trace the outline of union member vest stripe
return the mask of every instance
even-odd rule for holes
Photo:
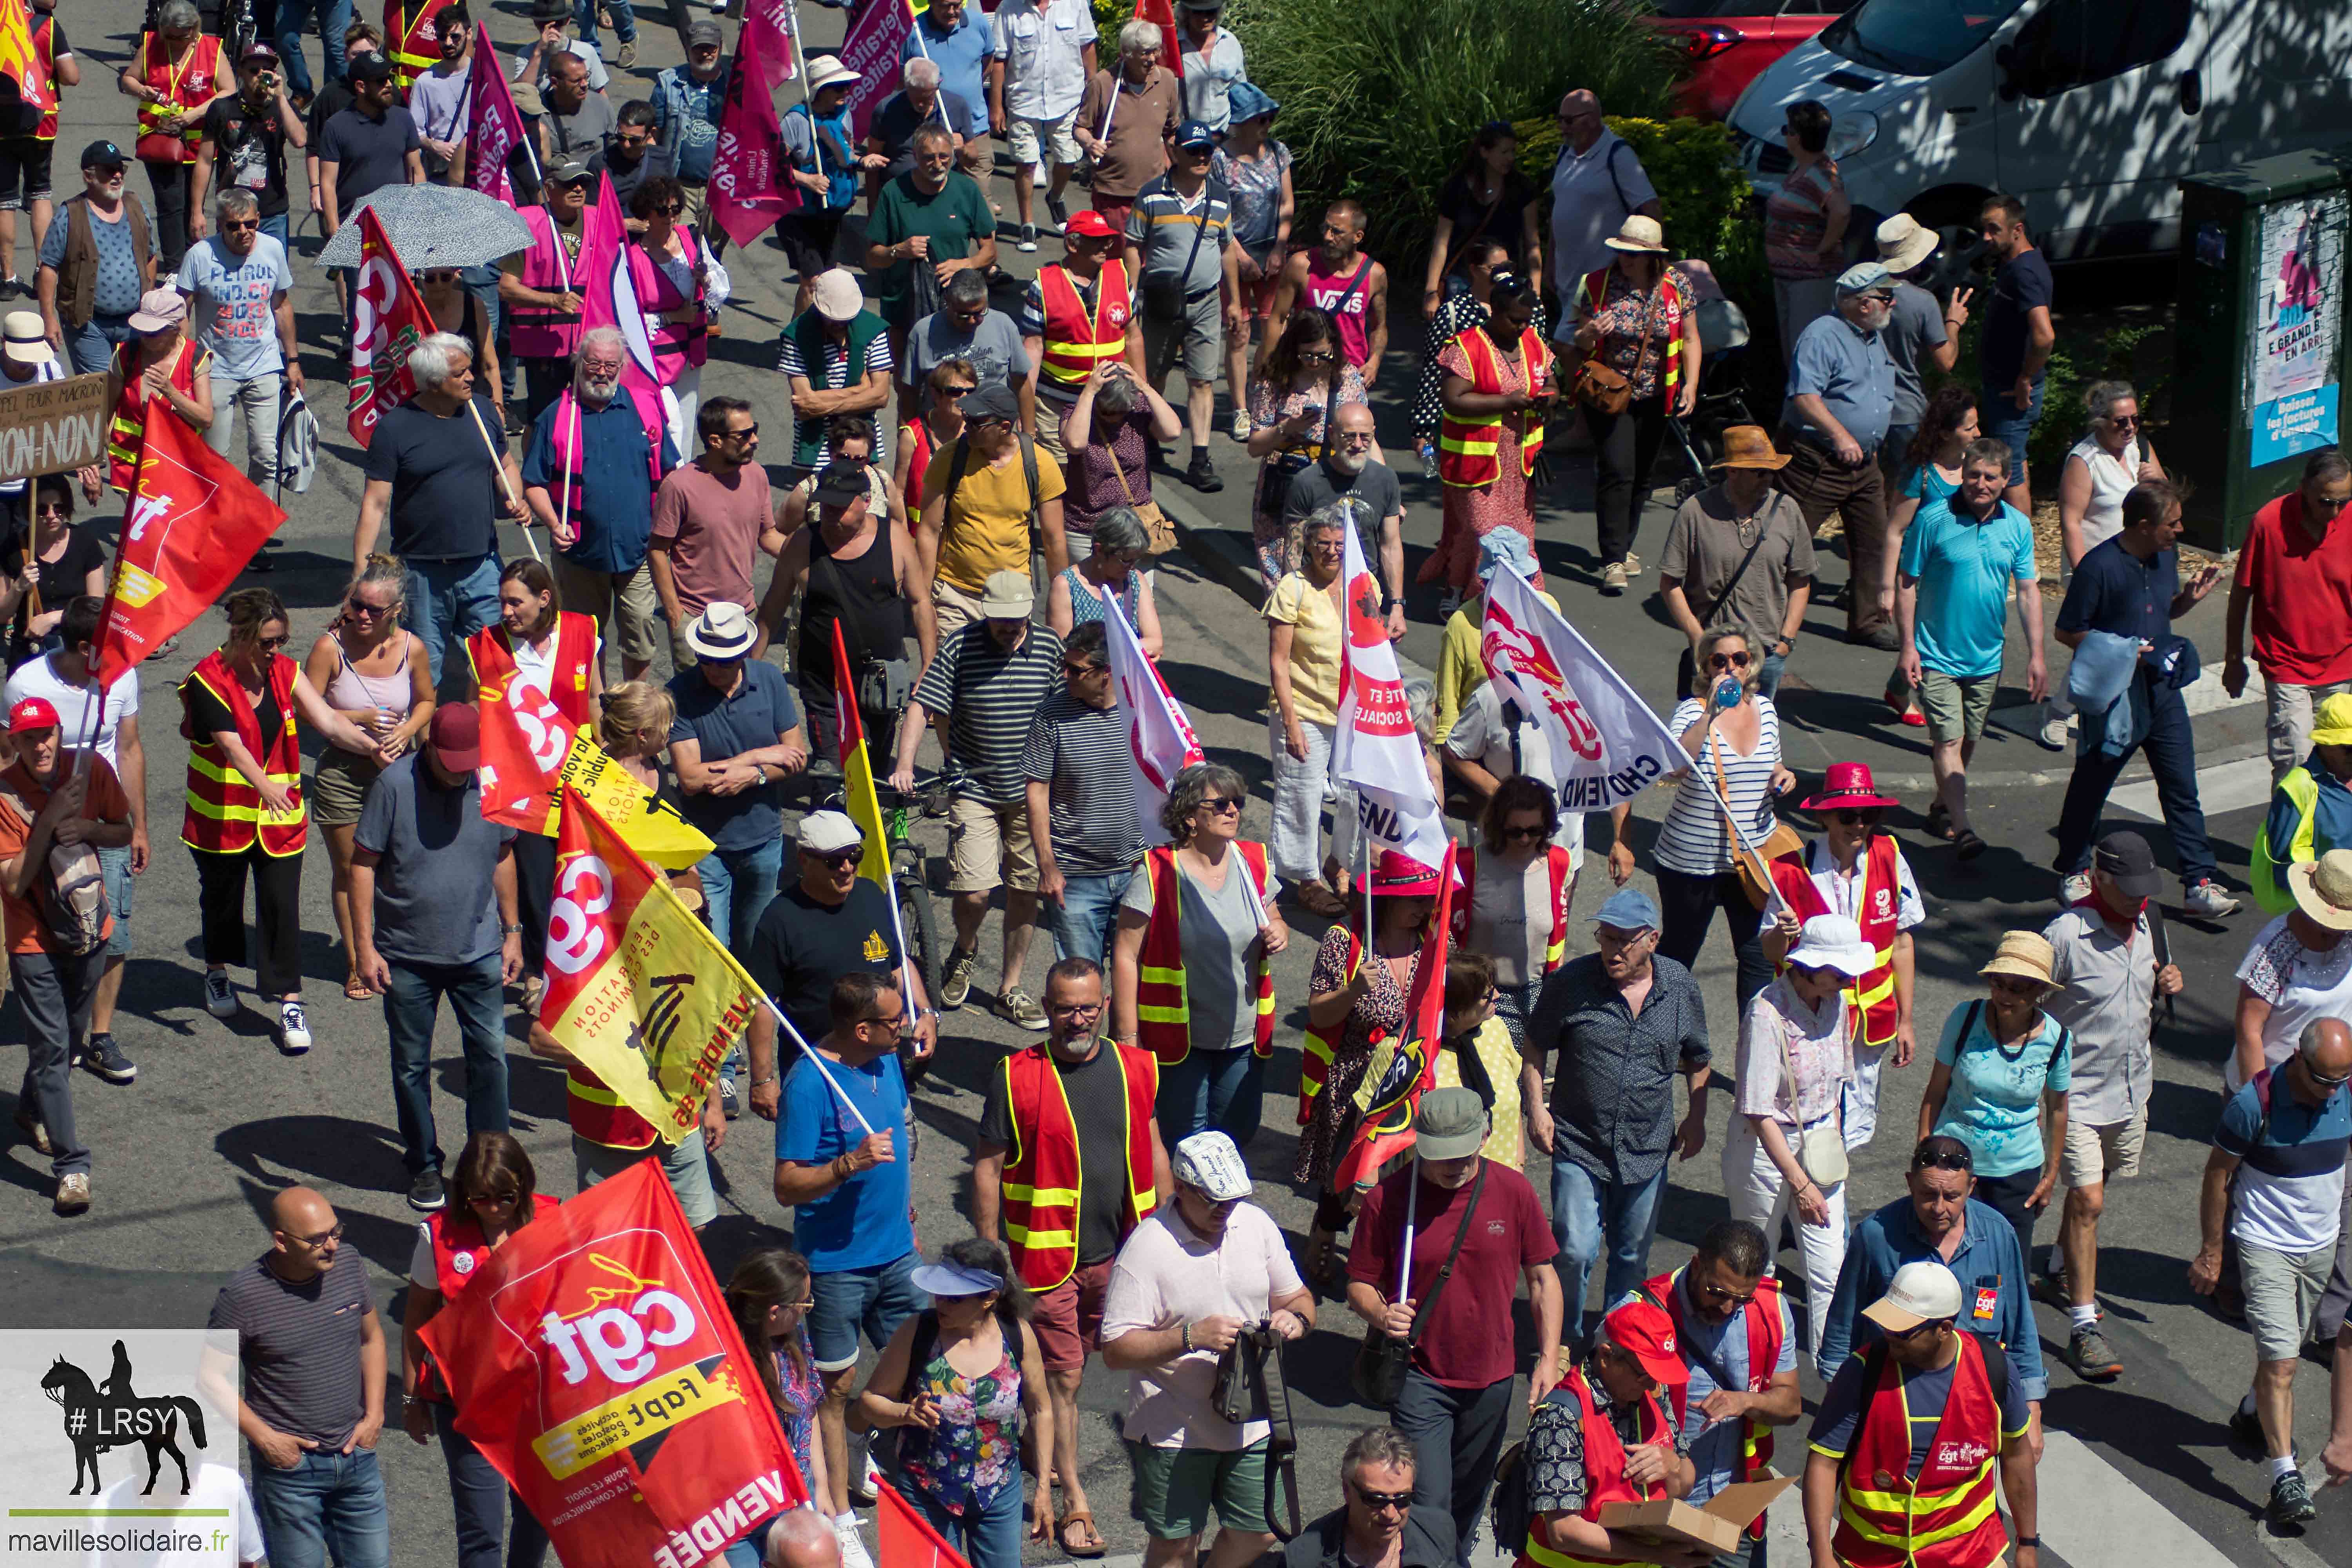
[[[1663,293],[1656,325],[1663,327],[1666,343],[1659,357],[1663,386],[1669,410],[1681,376],[1681,341],[1682,321],[1692,306],[1668,271],[1658,285]],[[1571,310],[1573,314],[1581,314],[1588,305],[1596,311],[1606,304],[1614,264],[1593,269],[1580,280]]]
[[[2009,1539],[1998,1509],[1995,1468],[2002,1445],[2000,1409],[1977,1337],[1960,1333],[1950,1393],[1919,1476],[1907,1478],[1912,1446],[1908,1412],[1898,1363],[1882,1352],[1877,1373],[1869,1383],[1853,1447],[1843,1462],[1839,1479],[1839,1516],[1832,1544],[1837,1560],[1850,1568],[1987,1568],[2004,1553]]]
[[[138,135],[133,151],[141,162],[194,163],[203,137],[203,110],[215,97],[221,75],[222,47],[218,37],[199,34],[184,63],[176,68],[169,59],[160,30],[146,35],[141,58],[145,62],[142,83],[163,95],[159,102],[142,102],[137,109]],[[165,129],[166,115],[176,108],[184,115],[177,132]]]
[[[1563,963],[1568,932],[1568,897],[1574,875],[1574,862],[1569,851],[1558,846],[1547,846],[1551,919],[1543,967],[1545,973],[1557,969]],[[1454,904],[1454,938],[1458,943],[1469,940],[1479,851],[1466,847],[1457,854],[1456,862],[1463,875],[1464,887]]]
[[[1485,488],[1500,477],[1499,442],[1503,427],[1500,419],[1463,418],[1446,411],[1441,417],[1439,475],[1444,485],[1458,488]],[[1466,328],[1456,339],[1469,363],[1474,391],[1492,396],[1503,391],[1499,356],[1484,328]],[[1543,384],[1547,351],[1539,336],[1530,328],[1522,331],[1520,350],[1523,372],[1535,386]],[[1530,418],[1518,446],[1522,476],[1532,474],[1543,446],[1543,422]]]
[[[1139,1045],[1150,1050],[1164,1067],[1181,1063],[1190,1052],[1189,1005],[1181,935],[1181,877],[1174,864],[1173,850],[1163,846],[1147,854],[1143,868],[1152,891],[1152,908],[1139,959],[1137,1009]],[[1271,964],[1262,951],[1255,965],[1254,1051],[1260,1057],[1271,1056],[1276,1006]],[[1265,847],[1262,843],[1236,840],[1234,847],[1254,880],[1261,903],[1266,899],[1268,874]]]
[[[1124,352],[1132,310],[1129,287],[1123,261],[1107,258],[1097,279],[1095,310],[1089,315],[1070,275],[1063,265],[1047,265],[1037,274],[1043,307],[1041,374],[1051,381],[1074,392],[1084,384],[1098,363],[1118,358]]]
[[[1310,1021],[1304,1036],[1297,1119],[1298,1126],[1309,1125],[1315,1102],[1325,1089],[1337,1042],[1345,1032],[1345,1019],[1334,1026],[1328,1036]],[[1362,963],[1364,946],[1360,934],[1352,924],[1348,929],[1348,954],[1341,984],[1351,983]],[[1368,1047],[1376,1047],[1387,1036],[1386,1029],[1370,1030],[1367,1042]]]
[[[136,361],[136,341],[121,345],[115,352],[114,369],[121,379],[121,386],[110,425],[108,440],[109,482],[114,489],[128,493],[135,487],[137,468],[143,444],[145,404]],[[171,384],[184,395],[193,396],[195,373],[208,365],[209,354],[191,342],[184,341],[175,347],[176,357],[170,374]]]
[[[1856,920],[1864,940],[1873,949],[1873,968],[1844,992],[1853,1020],[1856,1044],[1877,1048],[1894,1040],[1899,1017],[1893,961],[1900,910],[1898,848],[1891,834],[1874,834],[1865,850],[1864,881]],[[1809,844],[1771,862],[1773,879],[1801,921],[1832,912],[1810,873],[1812,846]]]
[[[258,846],[274,858],[300,854],[306,844],[307,817],[293,691],[299,667],[284,655],[269,655],[269,688],[282,716],[278,727],[265,742],[255,710],[218,649],[200,662],[189,678],[224,704],[236,720],[238,738],[269,780],[287,789],[293,809],[283,815],[266,813],[257,790],[235,768],[208,731],[191,739],[186,777],[183,842],[198,852],[233,854]]]
[[[1601,1509],[1609,1503],[1660,1500],[1666,1496],[1663,1481],[1646,1489],[1637,1488],[1624,1479],[1625,1447],[1612,1422],[1599,1416],[1580,1367],[1570,1370],[1559,1387],[1574,1397],[1584,1441],[1585,1502],[1578,1517],[1597,1523]],[[1647,1560],[1585,1555],[1556,1550],[1546,1539],[1549,1531],[1539,1516],[1530,1517],[1528,1532],[1517,1562],[1517,1568],[1614,1568],[1622,1564],[1640,1564]],[[1653,1440],[1665,1429],[1665,1415],[1654,1394],[1644,1394],[1640,1427],[1643,1440]]]
[[[1002,1230],[1021,1279],[1033,1291],[1050,1291],[1069,1279],[1078,1265],[1078,1238],[1084,1198],[1078,1130],[1058,1066],[1043,1042],[1008,1056],[1003,1065],[1008,1118],[1014,1142],[1002,1175]],[[1106,1039],[1100,1045],[1114,1053],[1124,1081],[1124,1146],[1127,1191],[1121,1195],[1122,1238],[1157,1206],[1151,1131],[1159,1067],[1150,1053]],[[1108,1128],[1091,1128],[1086,1136],[1108,1136]]]
[[[548,697],[559,712],[576,728],[586,728],[593,721],[589,700],[590,667],[595,657],[595,623],[589,616],[559,611]],[[471,635],[464,644],[475,673],[478,698],[484,700],[505,700],[517,671],[511,639],[502,624],[494,624]]]

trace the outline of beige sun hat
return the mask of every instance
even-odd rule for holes
[[[1644,254],[1664,254],[1665,249],[1662,226],[1656,219],[1635,213],[1624,220],[1617,235],[1602,241],[1608,247],[1623,252]]]
[[[2352,849],[2331,849],[2314,862],[2297,862],[2288,867],[2288,883],[2298,909],[2308,918],[2330,930],[2352,931]]]
[[[1980,976],[2007,975],[2022,977],[2051,984],[2054,954],[2051,944],[2040,933],[2025,931],[2012,931],[2003,933],[1993,959],[1978,971]],[[2347,918],[2352,918],[2352,910],[2347,910]]]

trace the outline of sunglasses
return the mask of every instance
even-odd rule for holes
[[[1209,796],[1203,798],[1200,804],[1200,808],[1213,811],[1221,814],[1229,811],[1239,813],[1243,804],[1240,797]]]
[[[290,641],[290,635],[282,635],[276,637],[264,637],[257,639],[257,646],[264,650],[275,650],[283,647]]]
[[[1302,350],[1297,357],[1299,363],[1331,363],[1338,357],[1334,352],[1327,350]]]
[[[654,205],[650,210],[656,214],[674,217],[683,213],[684,207],[682,203],[671,202]]]
[[[1963,1148],[1956,1152],[1940,1151],[1916,1156],[1910,1168],[1915,1171],[1933,1170],[1952,1171],[1973,1173],[1973,1156]]]
[[[1374,1491],[1354,1483],[1349,1483],[1357,1497],[1369,1508],[1375,1510],[1393,1509],[1402,1512],[1409,1509],[1412,1499],[1412,1491],[1395,1492]]]
[[[2119,427],[2136,427],[2142,422],[2138,416],[2110,415],[2104,416],[2107,422]]]
[[[802,851],[807,857],[837,869],[857,864],[863,858],[863,848],[853,848],[831,853],[819,853],[812,851]]]
[[[901,1014],[891,1016],[870,1016],[857,1020],[859,1026],[880,1026],[894,1032],[898,1031],[904,1022],[905,1015],[902,1009]]]
[[[1843,826],[1875,826],[1882,820],[1884,813],[1882,809],[1842,809],[1832,814],[1834,820]]]
[[[1531,841],[1542,839],[1546,834],[1545,828],[1540,825],[1533,826],[1507,826],[1502,830],[1501,837],[1506,841]]]
[[[957,399],[967,395],[977,390],[976,385],[957,385],[937,388],[940,397],[950,399]]]
[[[1756,1292],[1738,1293],[1711,1283],[1699,1287],[1700,1291],[1711,1301],[1726,1306],[1744,1309],[1755,1300]]]
[[[1709,668],[1717,669],[1729,668],[1746,668],[1751,662],[1751,656],[1745,652],[1730,654],[1717,653],[1709,658]]]
[[[258,217],[248,219],[224,219],[221,223],[222,229],[228,232],[236,232],[257,230],[261,226]]]
[[[1925,1334],[1931,1333],[1948,1325],[1948,1320],[1930,1320],[1915,1325],[1910,1329],[1903,1331],[1885,1331],[1885,1337],[1891,1341],[1907,1342]]]
[[[396,605],[376,605],[354,599],[349,605],[349,611],[354,615],[371,617],[389,616],[395,613],[400,606]]]
[[[755,422],[744,427],[720,432],[722,438],[730,439],[741,439],[755,437],[760,433],[760,425]]]
[[[1108,669],[1108,665],[1100,665],[1065,661],[1062,666],[1065,675],[1074,678],[1082,678],[1104,672]]]
[[[2330,1076],[2319,1072],[2307,1057],[2301,1057],[2301,1060],[2304,1071],[2316,1086],[2332,1090],[2352,1081],[2352,1075]]]

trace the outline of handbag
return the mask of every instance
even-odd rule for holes
[[[1594,412],[1612,416],[1623,414],[1633,399],[1633,387],[1649,359],[1654,339],[1652,330],[1664,283],[1662,279],[1643,317],[1635,368],[1631,377],[1598,361],[1598,347],[1580,363],[1571,394],[1586,407]]]
[[[1127,504],[1144,524],[1147,531],[1149,552],[1154,557],[1174,552],[1179,542],[1174,528],[1155,500],[1138,500],[1114,450],[1106,442],[1104,449],[1110,457],[1114,474]]]
[[[1825,1119],[1817,1126],[1800,1125],[1795,1152],[1800,1165],[1817,1186],[1825,1189],[1844,1181],[1849,1172],[1848,1154],[1842,1133],[1842,1113],[1834,1119]],[[1787,1025],[1784,1019],[1779,1026],[1782,1081],[1788,1088],[1792,1115],[1796,1114],[1797,1092]],[[1851,1068],[1851,1037],[1849,1033],[1847,1050]],[[1837,1005],[1844,1006],[1843,997]]]
[[[1141,300],[1147,317],[1165,326],[1181,321],[1189,297],[1187,287],[1192,265],[1204,240],[1210,208],[1210,198],[1204,191],[1202,212],[1197,223],[1195,238],[1183,267],[1173,274],[1146,272],[1140,279]]]
[[[1768,862],[1803,849],[1803,840],[1795,829],[1771,814],[1769,799],[1764,809],[1772,825],[1759,846],[1750,849],[1736,832],[1727,816],[1721,824],[1734,869],[1751,905],[1761,911],[1773,901],[1775,891]],[[1729,797],[1719,739],[1710,734],[1718,790],[1726,802]]]
[[[1482,1161],[1464,1215],[1445,1260],[1416,1311],[1407,1335],[1401,1339],[1391,1336],[1377,1323],[1370,1324],[1349,1371],[1351,1390],[1359,1401],[1378,1409],[1391,1409],[1402,1394],[1410,1369],[1413,1351],[1425,1328],[1434,1306],[1453,1271],[1475,1216],[1491,1163]],[[1417,1159],[1413,1181],[1418,1184]]]

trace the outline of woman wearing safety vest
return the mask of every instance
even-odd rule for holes
[[[1605,1316],[1580,1365],[1571,1368],[1535,1409],[1521,1452],[1528,1523],[1516,1568],[1607,1568],[1617,1563],[1695,1568],[1716,1561],[1712,1552],[1617,1534],[1598,1521],[1608,1504],[1683,1498],[1696,1479],[1671,1394],[1687,1384],[1689,1373],[1677,1352],[1674,1322],[1664,1308],[1630,1299]]]
[[[1444,486],[1442,537],[1435,561],[1423,568],[1424,580],[1442,571],[1455,605],[1472,591],[1478,560],[1477,538],[1496,528],[1510,527],[1534,542],[1531,479],[1540,455],[1553,384],[1549,351],[1534,327],[1538,298],[1530,283],[1499,269],[1493,274],[1487,319],[1461,331],[1436,357],[1442,375],[1438,474]]]
[[[659,174],[647,177],[632,197],[630,213],[646,226],[626,250],[627,262],[637,299],[643,303],[657,381],[677,397],[677,425],[672,432],[681,451],[689,446],[683,433],[696,429],[701,370],[708,358],[711,325],[731,294],[730,278],[715,254],[705,248],[692,226],[677,222],[685,210],[684,188],[675,178]]]
[[[1274,907],[1276,895],[1264,845],[1237,837],[1248,787],[1237,773],[1222,765],[1203,763],[1185,768],[1171,782],[1160,821],[1170,843],[1149,851],[1123,901],[1114,942],[1115,1030],[1120,1042],[1150,1050],[1160,1063],[1157,1113],[1163,1135],[1172,1143],[1208,1127],[1223,1131],[1244,1148],[1262,1121],[1263,1070],[1272,1049],[1276,1004],[1270,960],[1288,944],[1289,931]]]
[[[183,840],[194,853],[199,880],[206,1009],[218,1018],[233,1016],[238,1005],[226,967],[246,963],[245,887],[250,874],[261,944],[255,963],[257,989],[278,1004],[278,1039],[287,1054],[305,1052],[311,1043],[300,995],[300,873],[307,832],[297,716],[339,748],[373,754],[376,739],[333,710],[282,649],[290,637],[287,611],[276,593],[257,587],[237,591],[223,602],[229,629],[223,646],[204,658],[179,689],[184,710],[183,731],[189,742]]]
[[[209,377],[211,354],[183,334],[187,301],[176,289],[167,286],[148,290],[126,323],[138,336],[116,348],[108,384],[112,413],[108,437],[109,482],[119,491],[131,492],[135,487],[150,399],[162,399],[187,424],[201,434],[209,428],[214,412]]]
[[[1492,960],[1496,994],[1495,1013],[1521,1047],[1543,976],[1559,968],[1566,956],[1569,910],[1573,895],[1580,856],[1552,841],[1560,823],[1556,796],[1549,784],[1528,773],[1516,773],[1498,782],[1480,817],[1480,847],[1459,848],[1455,861],[1465,885],[1453,908],[1455,942]]]
[[[166,0],[156,14],[155,29],[145,34],[132,58],[118,77],[120,91],[139,100],[136,155],[150,175],[161,272],[176,273],[187,247],[193,174],[207,105],[236,91],[234,78],[225,68],[221,39],[203,34],[198,8],[188,0]]]

